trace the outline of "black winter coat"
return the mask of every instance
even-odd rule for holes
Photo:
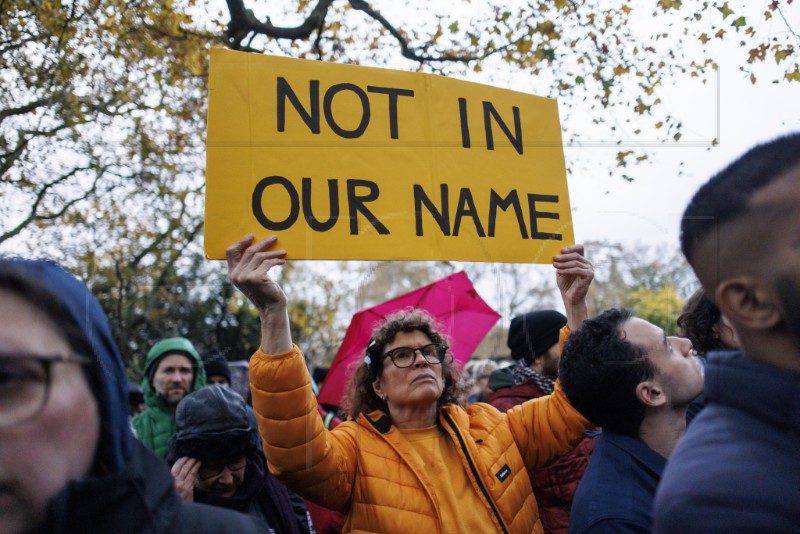
[[[123,471],[99,477],[88,477],[80,481],[70,483],[52,499],[48,521],[42,532],[78,534],[168,534],[228,533],[235,534],[264,533],[269,531],[263,522],[252,517],[222,508],[200,504],[183,502],[174,490],[173,479],[166,463],[139,442],[134,442],[132,454]]]

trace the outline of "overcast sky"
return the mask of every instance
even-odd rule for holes
[[[680,216],[694,192],[709,178],[754,145],[792,131],[800,131],[800,83],[777,85],[767,83],[754,86],[733,66],[722,64],[719,83],[719,101],[711,95],[704,94],[698,107],[719,106],[719,145],[712,148],[674,145],[651,148],[653,156],[650,162],[625,171],[635,179],[631,184],[621,178],[622,170],[614,171],[614,176],[608,176],[611,149],[571,147],[564,149],[567,162],[579,158],[596,158],[600,164],[594,173],[589,169],[577,170],[568,179],[572,204],[576,241],[600,239],[631,242],[641,241],[646,242],[661,241],[677,243]],[[688,117],[697,112],[698,106],[688,105],[682,113]],[[706,117],[708,132],[717,130],[713,117]]]

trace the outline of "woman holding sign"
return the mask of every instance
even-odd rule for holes
[[[558,385],[552,395],[529,401],[503,414],[487,404],[477,403],[465,409],[455,404],[455,369],[446,342],[429,316],[418,310],[396,313],[374,332],[363,363],[356,371],[351,388],[351,419],[328,432],[319,416],[303,355],[291,339],[286,295],[268,274],[271,268],[285,263],[286,251],[274,250],[275,236],[254,243],[248,235],[227,249],[229,277],[258,308],[262,330],[261,346],[250,362],[251,390],[270,470],[292,489],[315,503],[346,514],[345,532],[399,532],[413,529],[419,532],[543,532],[526,467],[539,467],[570,451],[590,425],[569,403]],[[574,244],[554,259],[559,286],[567,308],[568,329],[578,327],[586,317],[585,295],[593,276],[591,263],[582,256],[583,246]]]

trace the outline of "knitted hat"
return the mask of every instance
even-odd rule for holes
[[[567,318],[562,314],[553,310],[542,310],[527,313],[513,318],[510,325],[507,344],[511,351],[512,358],[516,360],[524,359],[529,366],[535,358],[545,353],[551,347],[558,342],[560,329],[567,324]]]
[[[206,351],[202,356],[203,364],[205,369],[207,380],[211,377],[216,376],[225,376],[229,385],[231,382],[231,372],[228,363],[222,354],[216,350]]]

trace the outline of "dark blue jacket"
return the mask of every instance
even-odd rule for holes
[[[184,503],[178,496],[167,464],[133,439],[128,420],[127,380],[123,363],[102,309],[85,284],[52,262],[0,258],[0,263],[18,270],[24,275],[51,291],[92,345],[93,353],[84,355],[93,358],[93,367],[99,374],[99,381],[91,388],[100,412],[100,432],[93,472],[82,479],[68,482],[49,503],[48,518],[40,531],[50,533],[91,534],[230,533],[266,533],[266,524],[236,512],[194,503]]]
[[[570,521],[570,533],[649,533],[651,529],[653,500],[666,460],[638,437],[623,435],[604,430],[596,441],[592,456],[574,497]]]
[[[705,388],[708,404],[689,427],[686,434],[673,453],[664,474],[655,502],[655,532],[668,533],[758,532],[795,533],[800,529],[800,375],[752,360],[739,353],[718,353],[709,356],[705,377]]]

